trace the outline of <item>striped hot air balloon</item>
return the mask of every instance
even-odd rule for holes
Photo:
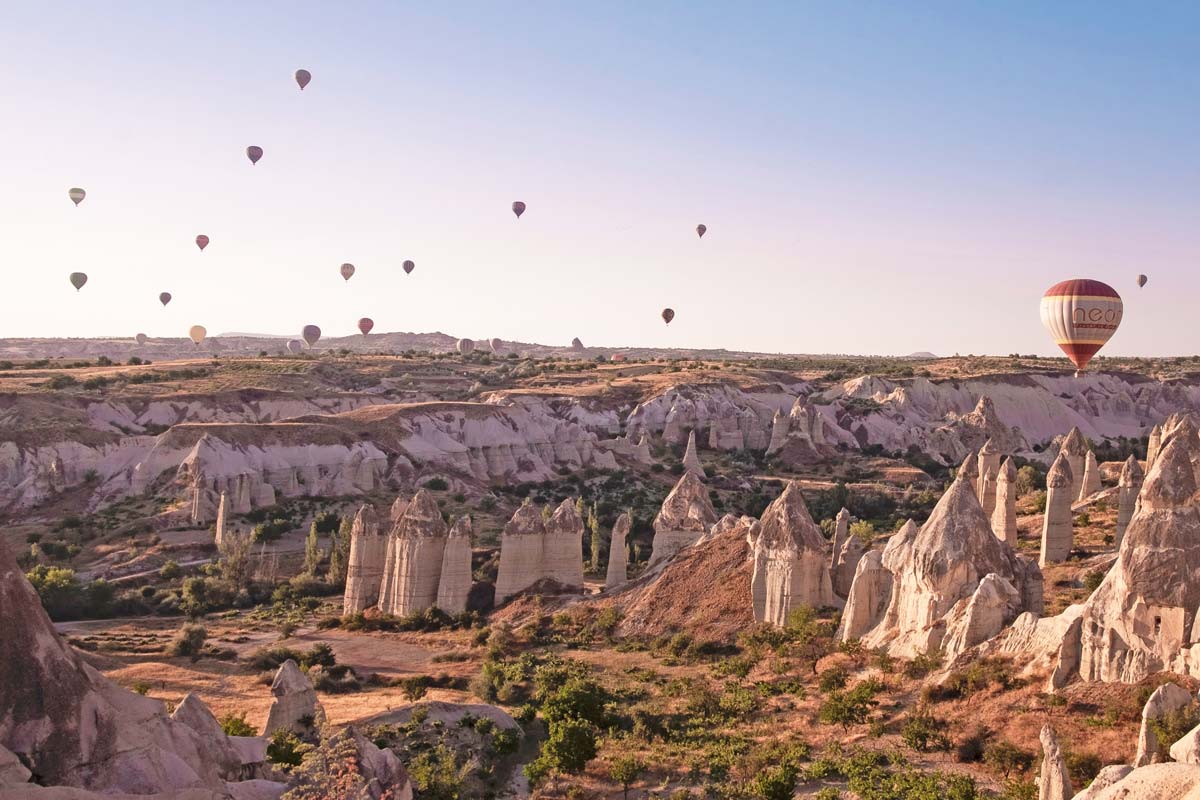
[[[1054,285],[1046,291],[1041,301],[1041,317],[1043,323],[1058,345],[1077,368],[1076,377],[1082,373],[1091,359],[1115,333],[1123,317],[1123,303],[1121,297],[1113,288],[1102,282],[1090,279],[1071,279]]]

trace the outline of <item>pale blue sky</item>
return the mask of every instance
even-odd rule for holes
[[[1084,275],[1109,282],[1126,298],[1126,318],[1107,354],[1200,353],[1194,308],[1200,280],[1200,6],[1194,3],[420,3],[19,3],[4,2],[0,41],[0,253],[6,289],[0,296],[0,336],[121,334],[184,335],[188,327],[290,334],[311,321],[332,335],[351,333],[359,316],[373,316],[377,331],[426,331],[563,344],[692,346],[795,352],[1057,352],[1038,322],[1039,295],[1057,280]],[[66,280],[75,269],[92,280],[78,295]],[[302,94],[291,77],[302,66],[315,76]],[[89,191],[78,210],[65,196],[71,185]],[[267,152],[254,168],[242,153],[251,143]],[[337,273],[344,260],[359,268],[347,286]],[[667,304],[678,312],[669,329],[657,317]],[[508,209],[517,198],[529,205],[519,223]],[[192,242],[199,232],[213,240],[202,255]],[[155,299],[161,290],[177,297],[165,311]],[[411,277],[399,269],[406,257],[418,263]],[[1139,271],[1151,277],[1141,292],[1132,281]]]

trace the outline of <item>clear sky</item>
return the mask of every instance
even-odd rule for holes
[[[1085,276],[1110,282],[1126,299],[1125,319],[1106,354],[1200,353],[1200,3],[972,2],[719,3],[683,2],[306,3],[289,2],[0,3],[0,336],[184,335],[189,326],[291,335],[313,322],[332,335],[351,333],[359,316],[374,317],[377,331],[426,331],[563,344],[721,347],[779,352],[906,353],[1056,353],[1038,318],[1039,297],[1054,281]],[[66,280],[77,269],[92,280],[77,294]],[[314,75],[303,93],[291,77],[302,66]],[[89,192],[79,209],[66,196],[72,185]],[[257,167],[243,153],[251,143],[266,149]],[[347,285],[337,271],[347,260],[359,269]],[[509,208],[518,198],[529,205],[519,222]],[[669,328],[658,317],[665,305],[678,312]],[[201,232],[213,241],[203,254],[192,241]],[[166,310],[156,300],[162,290],[177,298]]]

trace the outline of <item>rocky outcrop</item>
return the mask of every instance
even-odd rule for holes
[[[732,385],[721,383],[671,386],[656,396],[639,403],[628,416],[625,427],[630,436],[660,433],[668,444],[683,445],[689,431],[719,429],[716,440],[723,449],[765,449],[769,443],[772,420],[777,411],[785,412],[794,402],[803,384],[790,387],[777,387],[773,390],[749,392]],[[729,419],[736,419],[740,440],[729,427]]]
[[[472,524],[470,516],[462,515],[455,522],[450,530],[444,549],[435,605],[441,610],[450,614],[459,614],[465,611],[472,584]]]
[[[1171,759],[1175,762],[1200,765],[1200,726],[1199,724],[1170,746],[1169,753]]]
[[[689,433],[685,453],[682,460],[683,466],[686,471],[694,473],[702,479],[706,478],[706,474],[700,461],[697,453],[695,432],[694,430]]]
[[[546,522],[541,577],[552,580],[568,591],[581,591],[583,584],[583,561],[582,542],[584,534],[584,523],[573,499],[567,497],[558,507]]]
[[[261,737],[247,736],[227,736],[212,712],[195,693],[189,692],[175,709],[171,716],[172,720],[188,726],[198,734],[204,745],[204,756],[206,760],[217,765],[224,775],[238,775],[240,779],[251,780],[268,776],[270,772],[267,762],[267,740]]]
[[[1079,640],[1083,608],[1081,603],[1069,607],[1056,617],[1040,617],[1035,613],[1024,612],[998,636],[984,643],[974,652],[980,656],[998,655],[1024,664],[1020,673],[1021,678],[1046,677],[1045,691],[1052,693],[1062,689],[1077,674],[1079,661]]]
[[[1014,620],[1021,610],[1022,601],[1020,595],[1008,580],[990,572],[979,583],[978,587],[965,604],[958,603],[947,618],[942,646],[946,659],[951,661],[969,649],[999,634],[1008,622]]]
[[[979,451],[978,462],[978,484],[979,498],[985,514],[990,518],[995,508],[998,476],[1002,457],[1002,453],[994,444],[990,437]]]
[[[995,503],[991,518],[992,529],[997,538],[1015,548],[1017,544],[1018,534],[1016,507],[1017,491],[1016,486],[1017,470],[1011,458],[1005,458],[1000,467],[997,475]]]
[[[1084,471],[1078,500],[1083,500],[1102,490],[1102,484],[1099,467],[1094,452],[1089,450],[1085,456],[1084,465]]]
[[[376,511],[371,505],[363,504],[354,517],[351,529],[346,584],[343,600],[343,614],[350,615],[378,605],[387,555],[388,538],[384,533]]]
[[[978,467],[979,457],[977,452],[971,452],[966,455],[960,464],[955,474],[955,480],[964,479],[968,482],[972,490],[978,494],[979,486],[979,469]]]
[[[785,625],[792,610],[805,605],[815,609],[835,605],[829,571],[824,556],[824,538],[810,516],[798,485],[790,480],[781,495],[767,507],[759,523],[753,549],[755,570],[751,583],[753,588],[762,594],[762,598],[751,595],[752,605],[762,616],[755,621],[781,626]]]
[[[1107,789],[1125,778],[1132,770],[1131,766],[1120,764],[1112,764],[1102,768],[1085,790],[1075,795],[1071,800],[1096,800]]]
[[[653,523],[655,531],[652,548],[651,563],[671,557],[682,548],[689,546],[702,537],[717,520],[717,515],[713,508],[706,488],[694,472],[686,470],[675,486],[665,499],[660,510]]]
[[[263,733],[267,738],[277,730],[287,729],[304,734],[319,726],[324,714],[313,686],[294,660],[288,659],[279,667],[271,686],[271,692],[274,697]]]
[[[841,640],[848,641],[859,639],[877,624],[885,612],[891,597],[892,585],[892,574],[883,565],[882,551],[872,550],[864,554],[858,563],[842,617]]]
[[[1020,600],[1002,614],[1006,624],[1021,611],[1042,612],[1042,580],[1037,566],[1015,554],[1009,546],[995,537],[967,475],[961,475],[950,485],[927,521],[914,536],[904,529],[893,537],[884,552],[883,564],[892,574],[893,588],[889,605],[880,622],[862,640],[868,648],[884,647],[894,656],[909,657],[941,648],[950,627],[980,630],[985,626],[970,623],[990,619],[983,611],[983,596],[977,604],[978,612],[972,611],[972,602],[983,580],[993,573],[992,588],[1002,587],[997,578],[1007,582]]]
[[[605,589],[611,591],[619,588],[627,582],[627,551],[626,538],[631,530],[632,522],[631,515],[627,512],[621,514],[616,521],[613,528],[610,541],[606,574]]]
[[[1137,750],[1133,764],[1135,768],[1164,760],[1164,756],[1170,743],[1160,742],[1152,723],[1191,704],[1193,699],[1191,693],[1173,683],[1165,683],[1157,688],[1149,697],[1143,709],[1139,731]]]
[[[447,527],[436,501],[428,490],[420,488],[388,535],[384,577],[382,582],[379,608],[383,613],[402,616],[426,610],[436,604],[444,551],[448,534]]]
[[[1130,455],[1122,467],[1118,487],[1118,512],[1114,536],[1116,548],[1120,550],[1128,525],[1133,516],[1138,495],[1141,490],[1144,479],[1144,472],[1135,455]]]
[[[831,577],[834,593],[840,598],[846,598],[850,591],[858,563],[864,552],[865,548],[864,544],[856,535],[847,533],[837,552],[833,554]]]
[[[296,795],[303,797],[315,797],[314,788],[327,786],[330,767],[336,763],[339,796],[356,800],[412,800],[414,793],[413,784],[402,762],[392,750],[378,747],[364,736],[353,726],[347,726],[321,742],[312,759],[307,759],[293,777]]]
[[[1089,789],[1075,796],[1074,800],[1186,800],[1200,800],[1200,767],[1190,764],[1162,763],[1150,765],[1129,771],[1121,779],[1094,793]]]
[[[850,537],[849,531],[850,527],[851,513],[844,507],[839,510],[835,518],[834,531],[830,543],[830,566],[831,574],[836,568],[838,558],[844,544]]]
[[[1045,724],[1040,733],[1043,755],[1042,764],[1037,782],[1039,791],[1038,800],[1069,800],[1074,794],[1065,762],[1065,758],[1053,728]]]
[[[220,552],[225,539],[225,530],[227,522],[228,504],[228,495],[223,491],[220,496],[214,531],[214,544]]]
[[[1083,489],[1083,480],[1086,458],[1088,450],[1087,442],[1084,438],[1078,427],[1072,427],[1060,446],[1059,454],[1065,458],[1070,469],[1072,484],[1071,498],[1072,502],[1079,498]]]
[[[1047,475],[1046,482],[1046,505],[1044,514],[1039,563],[1042,566],[1067,560],[1073,546],[1073,520],[1071,506],[1077,496],[1077,490],[1073,475],[1070,457],[1064,449],[1058,456]]]
[[[765,455],[773,456],[782,463],[797,466],[813,463],[828,453],[829,445],[826,435],[825,416],[804,397],[798,397],[787,412],[777,411],[773,417],[770,438]]]
[[[502,535],[500,559],[496,582],[495,600],[498,604],[544,580],[552,580],[558,587],[573,591],[580,591],[583,581],[582,547],[583,523],[573,500],[568,498],[548,517],[528,499],[518,509],[507,524]]]
[[[1155,425],[1150,432],[1148,439],[1146,466],[1147,471],[1151,467],[1156,459],[1159,450],[1161,446],[1162,430],[1160,425]]]

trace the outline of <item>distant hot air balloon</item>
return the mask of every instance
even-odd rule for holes
[[[492,338],[489,343],[491,351],[494,353],[499,353],[502,348],[503,344],[501,339],[497,338]]]
[[[1136,282],[1139,287],[1140,288],[1145,286],[1148,280],[1147,276],[1144,274],[1139,274],[1136,279]]]
[[[665,323],[669,325],[674,318],[675,314],[674,310],[670,308],[664,308],[661,313],[661,316]]]
[[[135,340],[139,346],[144,345],[146,342],[148,337],[143,333],[139,333],[135,335]]]
[[[357,324],[358,328],[364,337],[368,335],[375,325],[372,319],[364,317],[359,320]]]
[[[310,347],[314,345],[321,337],[321,330],[317,325],[305,325],[302,331],[302,338],[307,342]]]
[[[252,145],[246,148],[246,153],[253,166],[260,160],[264,153],[263,149],[260,146]]]
[[[1073,279],[1056,284],[1046,291],[1041,301],[1041,317],[1043,323],[1061,349],[1077,367],[1077,377],[1083,372],[1091,359],[1111,337],[1121,322],[1123,311],[1123,303],[1118,293],[1105,283],[1090,279]]]
[[[581,351],[585,349],[583,344],[581,340],[577,337],[572,339],[571,345],[572,349],[576,351]]]
[[[405,260],[402,265],[404,270],[407,274],[411,274],[415,267],[415,263],[410,260]]]
[[[304,90],[311,80],[311,74],[308,70],[302,69],[298,69],[294,75],[295,80],[301,90]]]
[[[286,346],[289,352],[296,354],[300,353],[304,347],[304,343],[300,340],[294,339],[288,341]]]
[[[70,283],[75,287],[78,292],[88,281],[88,277],[85,273],[79,272],[72,272],[69,277]]]
[[[340,273],[345,281],[349,281],[355,272],[355,266],[349,263],[343,263],[340,268]]]
[[[456,346],[457,352],[463,355],[466,355],[470,353],[474,350],[475,344],[473,340],[466,338],[464,338],[457,341]]]
[[[84,199],[86,194],[84,189],[76,187],[69,189],[68,193],[70,198],[77,207]]]
[[[515,215],[519,219],[526,209],[526,204],[521,201],[514,201],[512,204],[512,210]]]
[[[707,228],[705,224],[700,224],[695,228],[699,238],[701,238],[706,234]]]
[[[203,342],[207,334],[206,328],[200,325],[194,325],[189,330],[189,338],[198,346]]]
[[[203,251],[209,243],[209,236],[201,234],[196,237],[195,242],[199,249]]]
[[[162,292],[159,296],[160,303],[165,307],[170,303],[172,299],[172,295],[168,292]]]

